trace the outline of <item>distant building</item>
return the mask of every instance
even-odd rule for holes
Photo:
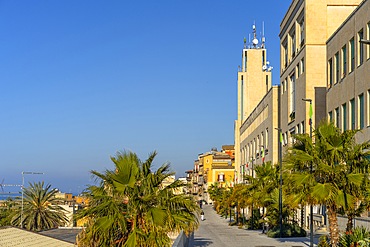
[[[198,155],[198,159],[194,163],[194,169],[192,173],[189,172],[188,174],[192,174],[192,186],[191,190],[193,195],[196,196],[196,200],[200,201],[211,202],[208,192],[209,186],[216,184],[221,187],[233,187],[235,183],[236,175],[235,165],[234,160],[234,150],[232,145],[224,145],[222,151],[216,151],[216,149],[212,149],[212,151],[204,153]]]
[[[258,39],[257,34],[256,27],[253,25],[253,39],[251,44],[247,44],[245,40],[242,52],[242,64],[239,68],[238,75],[238,110],[237,119],[235,123],[235,166],[237,173],[237,182],[244,182],[244,175],[254,175],[255,166],[261,164],[266,161],[270,161],[277,164],[278,153],[277,155],[278,148],[277,135],[275,130],[278,126],[278,110],[279,90],[278,86],[272,86],[271,80],[272,76],[272,69],[267,59],[267,51],[265,47],[265,38]]]

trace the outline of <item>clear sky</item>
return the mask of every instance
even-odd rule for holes
[[[25,182],[44,180],[65,192],[79,193],[92,182],[89,170],[103,171],[114,167],[110,159],[117,151],[128,150],[136,152],[143,161],[155,149],[159,154],[154,163],[156,168],[167,161],[178,176],[184,176],[186,170],[192,169],[198,154],[209,151],[213,147],[220,149],[222,145],[234,144],[234,123],[237,106],[237,69],[240,64],[244,38],[252,33],[252,23],[256,24],[258,33],[262,33],[262,21],[265,27],[267,57],[273,67],[273,83],[279,84],[279,25],[291,1],[209,0],[201,0],[83,1],[24,1],[0,1],[0,160],[1,164],[0,182],[20,184],[22,180],[21,171],[44,172],[44,175],[25,175]]]

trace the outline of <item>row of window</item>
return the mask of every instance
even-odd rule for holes
[[[283,71],[288,65],[288,63],[292,61],[300,49],[303,47],[305,39],[304,20],[304,15],[302,10],[302,12],[294,23],[293,26],[288,33],[287,37],[284,38],[282,43],[281,66]],[[298,42],[298,47],[297,45]],[[290,61],[289,59],[290,56]]]
[[[333,122],[336,126],[344,131],[350,129],[354,130],[355,129],[362,129],[366,127],[366,126],[370,126],[370,88],[366,94],[366,104],[365,101],[365,97],[364,93],[357,96],[357,99],[354,98],[331,111],[328,114],[329,121]],[[366,113],[365,110],[365,103],[366,105]]]
[[[299,77],[301,75],[304,73],[304,58],[302,58],[296,67],[284,81],[282,81],[281,90],[281,94],[284,94],[288,89],[289,91],[289,117],[290,117],[289,121],[293,121],[295,119],[295,115],[296,89],[296,81]]]
[[[356,65],[360,67],[363,63],[365,58],[368,59],[370,58],[370,47],[358,42],[362,39],[364,39],[364,29],[361,29],[357,34],[356,38],[352,37],[347,44],[342,47],[341,50],[336,52],[335,55],[328,60],[328,69],[327,84],[329,89],[333,84],[337,83],[354,70]],[[367,32],[367,39],[370,39],[370,22],[366,26]]]
[[[265,128],[267,129],[255,138],[249,143],[242,148],[241,149],[241,160],[242,164],[245,164],[252,161],[253,160],[259,159],[263,154],[263,149],[264,151],[268,150],[269,143],[268,134],[268,128]]]
[[[302,122],[296,125],[290,132],[287,131],[281,135],[283,135],[283,139],[282,143],[284,147],[285,146],[289,144],[289,143],[293,143],[293,135],[296,134],[302,134],[306,133],[305,130],[305,123],[303,120]]]

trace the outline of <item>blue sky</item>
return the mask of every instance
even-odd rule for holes
[[[252,24],[256,23],[258,33],[262,32],[262,22],[265,23],[266,46],[270,63],[273,67],[273,81],[276,85],[279,80],[279,25],[291,1],[271,1],[211,0],[106,1],[0,1],[0,135],[1,165],[0,180],[5,179],[5,183],[21,183],[21,171],[45,172],[44,175],[27,175],[26,182],[43,180],[66,192],[78,193],[91,182],[90,170],[104,171],[113,167],[110,156],[114,156],[117,151],[128,150],[136,152],[143,161],[154,149],[159,153],[154,163],[156,168],[167,161],[178,176],[184,176],[185,170],[191,169],[198,154],[223,145],[234,143],[234,121],[236,117],[237,85],[237,69],[240,64],[244,38],[252,32]]]

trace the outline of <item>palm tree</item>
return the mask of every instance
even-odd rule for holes
[[[24,194],[23,211],[21,205],[16,209],[12,215],[11,224],[15,226],[24,226],[27,230],[36,231],[40,231],[49,229],[57,227],[63,225],[69,221],[65,214],[65,210],[60,206],[58,204],[60,203],[60,199],[56,198],[55,195],[58,191],[55,189],[51,189],[51,184],[44,185],[44,182],[38,182],[36,183],[30,183],[28,188],[24,188]]]
[[[88,187],[86,194],[90,200],[89,206],[80,212],[77,218],[84,218],[88,220],[87,227],[79,237],[79,246],[170,246],[169,233],[184,230],[187,234],[198,227],[198,215],[200,210],[197,204],[190,196],[182,194],[178,195],[174,194],[174,190],[184,185],[179,181],[175,181],[166,186],[162,185],[168,178],[174,174],[169,171],[169,164],[164,164],[156,171],[152,172],[152,164],[157,152],[151,153],[145,162],[141,162],[135,153],[129,152],[119,152],[116,156],[111,158],[115,166],[113,170],[107,170],[103,173],[92,171],[92,173],[101,184]]]
[[[326,205],[329,223],[330,241],[332,246],[337,246],[339,237],[337,213],[340,208],[348,208],[349,205],[354,205],[356,198],[353,194],[355,189],[361,188],[361,186],[367,178],[366,173],[359,169],[351,169],[348,158],[354,144],[354,138],[355,132],[344,131],[343,133],[331,123],[323,122],[314,132],[314,137],[315,143],[312,142],[308,135],[295,135],[296,141],[291,149],[291,151],[286,157],[287,167],[292,171],[291,176],[292,186],[296,188],[304,191],[303,195],[307,195],[306,200],[308,204],[321,204]],[[365,152],[360,152],[358,156],[363,158]],[[310,169],[311,164],[313,169]]]

